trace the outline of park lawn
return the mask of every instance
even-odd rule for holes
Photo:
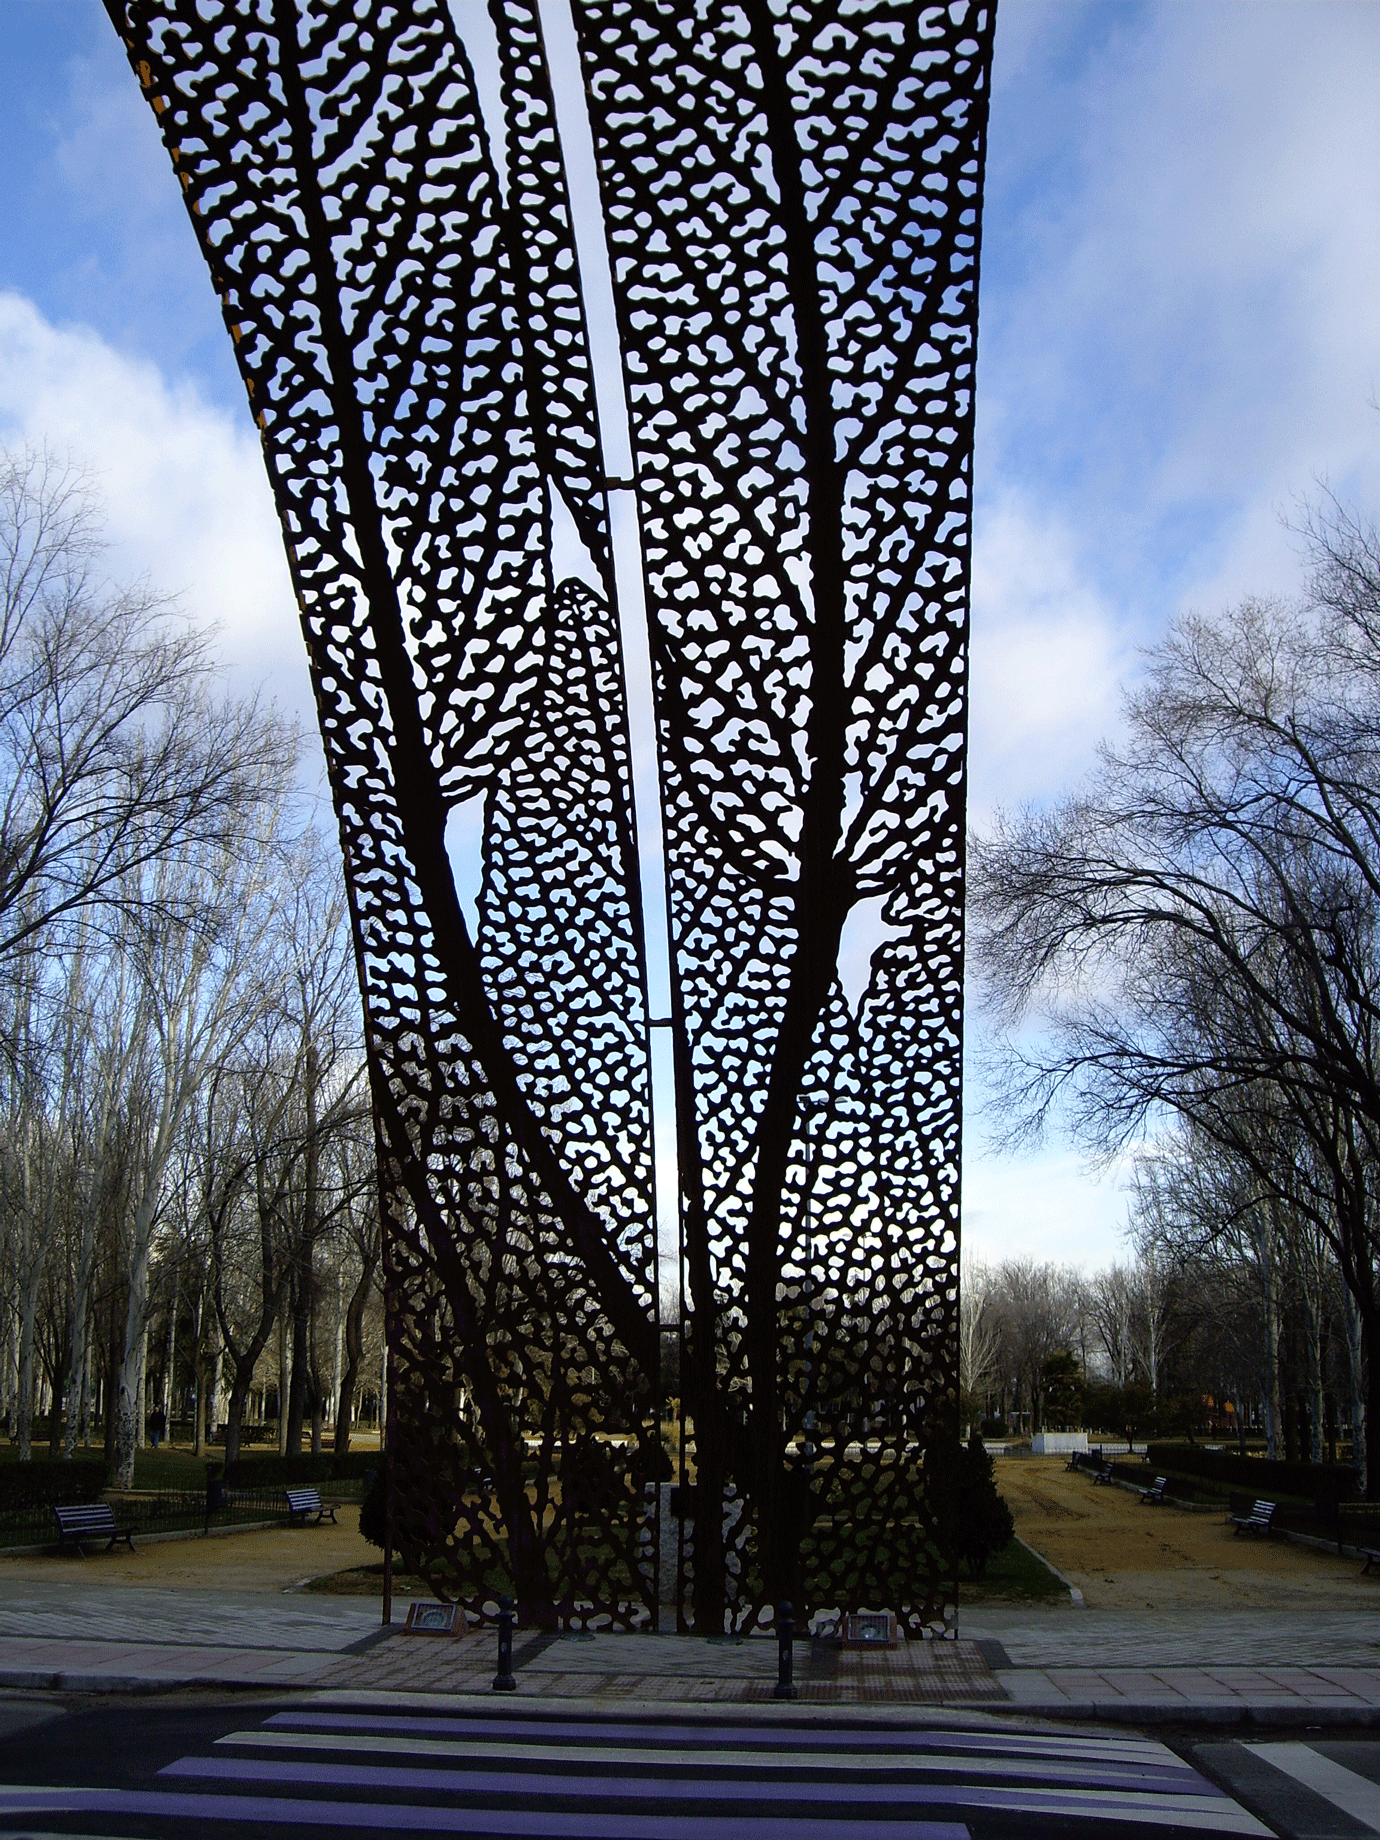
[[[1004,1549],[991,1557],[983,1579],[970,1579],[965,1572],[960,1575],[958,1597],[961,1606],[1003,1601],[1031,1602],[1058,1599],[1069,1601],[1068,1587],[1037,1554],[1013,1538]]]
[[[207,1459],[193,1456],[190,1448],[164,1446],[155,1451],[151,1447],[136,1451],[133,1487],[137,1491],[205,1491]],[[104,1456],[103,1445],[79,1446],[74,1455],[78,1463],[101,1462]],[[18,1462],[18,1445],[0,1445],[0,1463]],[[35,1443],[33,1461],[40,1464],[51,1461],[46,1440],[41,1447]]]

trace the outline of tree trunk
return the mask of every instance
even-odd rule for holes
[[[1265,1296],[1265,1324],[1267,1387],[1266,1405],[1267,1457],[1270,1461],[1278,1460],[1281,1425],[1280,1334],[1277,1277],[1272,1252],[1266,1259],[1264,1274]]]
[[[1315,1295],[1308,1300],[1305,1319],[1308,1385],[1309,1456],[1312,1463],[1321,1463],[1323,1454],[1324,1387],[1322,1327],[1320,1317],[1320,1299]]]
[[[116,1451],[117,1416],[115,1406],[118,1390],[118,1377],[121,1354],[118,1321],[118,1295],[112,1288],[110,1318],[104,1348],[106,1371],[104,1377],[104,1456],[108,1471],[113,1473]]]
[[[207,1451],[214,1445],[219,1419],[219,1398],[222,1374],[222,1349],[213,1327],[213,1343],[210,1351],[207,1372],[205,1443]]]
[[[98,1178],[94,1175],[88,1185],[88,1200],[83,1211],[70,1332],[67,1420],[64,1454],[69,1460],[74,1456],[79,1420],[82,1416],[80,1390],[85,1383],[90,1332],[91,1297],[96,1245]]]
[[[140,1342],[137,1375],[135,1425],[136,1448],[141,1449],[146,1447],[147,1397],[147,1369],[148,1329],[146,1320]]]
[[[309,1337],[311,1298],[311,1275],[309,1259],[306,1268],[299,1272],[299,1281],[293,1303],[292,1338],[292,1373],[286,1441],[287,1454],[300,1453],[304,1425],[306,1420],[310,1369]]]
[[[279,1339],[278,1358],[278,1448],[280,1456],[287,1454],[288,1391],[289,1387],[288,1302],[285,1294],[278,1316]]]
[[[251,1396],[255,1369],[271,1334],[275,1317],[271,1310],[265,1308],[257,1333],[236,1357],[232,1352],[231,1378],[226,1411],[226,1465],[236,1461],[239,1455],[246,1408]]]
[[[343,1324],[345,1363],[338,1385],[334,1444],[337,1455],[345,1455],[349,1449],[356,1386],[363,1353],[363,1320],[378,1264],[378,1256],[369,1249],[363,1254],[360,1278],[353,1289]]]
[[[79,1435],[83,1448],[89,1448],[91,1436],[91,1413],[92,1409],[91,1386],[91,1357],[92,1347],[91,1324],[88,1316],[83,1342],[80,1387],[80,1420]]]
[[[168,1437],[171,1442],[171,1426],[174,1413],[175,1369],[180,1283],[180,1270],[175,1268],[165,1360],[166,1364],[163,1386],[163,1408],[168,1427]]]
[[[1364,1379],[1363,1342],[1360,1313],[1350,1289],[1343,1286],[1343,1313],[1349,1384],[1353,1466],[1357,1472],[1357,1494],[1362,1498],[1366,1497],[1367,1485],[1366,1389]]]
[[[32,1459],[32,1432],[34,1409],[35,1360],[35,1320],[37,1304],[37,1284],[27,1286],[23,1299],[20,1324],[17,1409],[19,1460],[23,1463]]]
[[[58,1366],[52,1377],[51,1392],[52,1407],[49,1428],[49,1461],[58,1461],[63,1451],[64,1441],[61,1405],[66,1392],[67,1380],[65,1365],[68,1352],[65,1338],[56,1338]]]
[[[204,1289],[197,1299],[192,1322],[192,1370],[194,1391],[193,1424],[194,1456],[204,1459],[206,1453],[205,1436],[205,1379],[204,1315],[206,1299]]]

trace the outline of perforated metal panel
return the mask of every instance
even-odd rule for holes
[[[486,122],[450,12],[435,0],[107,0],[173,158],[258,421],[299,597],[351,895],[378,1123],[387,1247],[395,1533],[403,1562],[476,1609],[512,1581],[527,1620],[750,1628],[784,1595],[803,1613],[890,1603],[914,1631],[935,1622],[953,1566],[942,1479],[955,1432],[965,664],[977,261],[991,5],[576,0],[574,15],[602,196],[635,463],[659,760],[632,761],[594,375],[556,114],[536,7],[493,0],[504,120]],[[657,1262],[646,956],[632,793],[634,772],[656,776],[669,880],[681,1272]],[[447,823],[482,824],[483,877],[471,936],[447,849]],[[663,1429],[659,1311],[683,1337],[681,1413]],[[556,508],[589,554],[588,581],[552,579]],[[840,945],[872,951],[865,991],[851,1003],[837,972]],[[696,1507],[669,1542],[658,1523],[675,1481]]]

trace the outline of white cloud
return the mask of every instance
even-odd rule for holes
[[[1037,1154],[1007,1157],[977,1154],[964,1157],[963,1244],[965,1254],[990,1265],[1018,1256],[1093,1269],[1126,1257],[1127,1169],[1117,1166],[1099,1177],[1090,1174],[1073,1151],[1051,1149]]]
[[[209,404],[190,386],[170,387],[153,363],[121,355],[88,328],[54,326],[24,297],[0,292],[0,443],[48,445],[88,470],[105,506],[110,572],[118,577],[146,576],[157,590],[176,596],[194,621],[218,626],[224,660],[241,683],[263,684],[285,710],[297,715],[309,737],[316,733],[304,648],[272,499],[247,408],[241,424]]]
[[[1252,593],[1294,593],[1301,583],[1300,547],[1280,523],[1321,477],[1372,516],[1380,505],[1380,320],[1380,110],[1374,106],[1380,7],[1346,3],[1243,6],[1229,0],[1113,7],[1056,0],[1005,0],[999,16],[984,234],[982,322],[978,373],[971,728],[971,817],[980,829],[996,806],[1055,798],[1087,772],[1098,739],[1115,731],[1120,689],[1178,610],[1212,611]],[[968,1241],[986,1258],[1014,1252],[1096,1265],[1122,1255],[1126,1200],[1115,1178],[1094,1178],[1068,1149],[998,1159],[986,1147],[981,1083],[970,1081],[964,1179]]]
[[[1118,629],[1115,612],[1089,578],[1071,533],[1014,492],[980,512],[975,540],[970,693],[970,818],[978,829],[989,821],[993,807],[1013,808],[1055,796],[1090,768],[1097,742],[1114,728],[1120,685],[1134,668],[1134,653]]]
[[[1374,107],[1373,74],[1380,49],[1380,9],[1363,5],[1166,5],[1127,9],[1049,7],[1015,1],[999,24],[979,383],[979,492],[1019,483],[1087,533],[1095,576],[1161,624],[1180,594],[1217,575],[1228,551],[1249,575],[1255,546],[1236,540],[1320,472],[1373,501],[1380,479],[1373,400],[1380,364],[1374,302],[1380,289],[1380,111]],[[1279,545],[1271,522],[1261,563],[1272,571]]]

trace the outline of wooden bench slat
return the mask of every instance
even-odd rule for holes
[[[54,1505],[53,1509],[59,1532],[59,1553],[69,1541],[81,1556],[85,1556],[83,1548],[84,1542],[91,1539],[108,1538],[107,1551],[122,1539],[133,1553],[133,1528],[118,1526],[112,1507],[106,1503]]]
[[[329,1514],[332,1524],[337,1524],[336,1510],[338,1503],[322,1503],[318,1489],[312,1488],[288,1489],[284,1490],[289,1509],[290,1518],[294,1520],[300,1517],[305,1520],[308,1515],[315,1514],[318,1525]]]
[[[1257,1532],[1268,1533],[1272,1528],[1273,1519],[1277,1510],[1277,1504],[1273,1501],[1258,1499],[1254,1503],[1251,1515],[1231,1515],[1235,1530],[1238,1535],[1242,1532]]]

